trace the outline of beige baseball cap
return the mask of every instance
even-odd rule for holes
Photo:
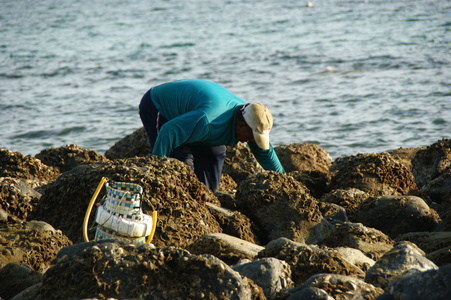
[[[248,103],[242,108],[242,112],[245,122],[250,126],[253,131],[254,139],[258,146],[267,151],[270,147],[269,133],[273,125],[273,120],[272,115],[268,108],[264,105],[259,103]]]

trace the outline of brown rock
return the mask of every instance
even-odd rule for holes
[[[109,159],[117,159],[137,157],[149,156],[152,150],[145,131],[143,126],[132,133],[117,142],[109,149],[105,152],[105,156]]]
[[[323,234],[329,230],[330,224],[324,220],[318,206],[318,202],[309,194],[307,188],[292,177],[283,173],[269,172],[263,172],[255,175],[242,182],[239,186],[236,195],[236,202],[239,210],[251,219],[266,235],[269,241],[281,237],[285,237],[297,242],[315,243],[323,239]]]
[[[344,259],[337,251],[325,247],[321,247],[313,245],[307,245],[302,243],[298,243],[285,238],[279,238],[268,243],[265,248],[259,253],[258,257],[274,257],[285,261],[290,265],[292,272],[292,279],[295,285],[299,285],[315,274],[324,273],[329,273],[354,276],[363,278],[364,272]]]
[[[0,177],[0,206],[6,215],[6,218],[2,218],[4,222],[24,222],[37,204],[41,195],[41,194],[33,189],[29,183],[33,180],[20,179],[16,179],[8,177]]]
[[[356,222],[355,214],[359,207],[364,201],[370,197],[369,194],[358,189],[352,188],[345,189],[341,189],[333,190],[328,193],[323,195],[319,200],[322,202],[333,203],[343,207],[346,211],[348,217],[352,222]]]
[[[415,156],[412,162],[412,172],[415,178],[416,182],[420,188],[427,184],[431,181],[447,171],[451,170],[451,139],[442,139],[424,149],[418,151]]]
[[[86,243],[65,248],[60,254],[54,265],[44,275],[42,286],[39,291],[40,299],[80,299],[93,298],[142,299],[146,298],[171,299],[207,299],[211,297],[226,299],[265,299],[263,290],[250,280],[241,276],[218,258],[210,255],[194,255],[185,250],[173,247],[161,248],[154,248],[146,244],[136,246],[115,242],[105,241],[98,243]]]
[[[262,172],[263,168],[259,164],[248,147],[244,143],[239,143],[234,146],[227,146],[227,150],[226,157],[223,168],[223,173],[225,173],[232,177],[233,180],[239,185],[242,181],[246,179],[250,176],[256,173]]]
[[[329,153],[319,146],[314,144],[304,143],[294,143],[292,144],[275,147],[275,150],[286,172],[299,171],[315,171],[327,174],[332,163],[332,159]]]
[[[13,152],[9,150],[5,149],[0,149],[0,177],[10,177],[18,179],[26,179],[37,180],[45,182],[51,181],[56,179],[60,174],[59,170],[57,168],[45,165],[40,160],[29,155],[25,156],[19,152]]]
[[[19,225],[10,225],[0,224],[0,267],[12,262],[29,266],[33,270],[41,272],[45,271],[56,256],[59,250],[64,247],[73,244],[70,240],[59,231],[55,230],[49,225],[39,221],[32,221]]]
[[[82,225],[88,205],[102,177],[119,182],[127,182],[139,184],[143,189],[143,207],[144,213],[149,214],[155,209],[158,213],[158,222],[153,244],[158,245],[173,245],[182,247],[191,243],[202,235],[213,232],[221,232],[220,226],[206,205],[206,201],[219,204],[219,202],[211,191],[202,183],[198,181],[196,176],[189,166],[175,159],[153,157],[146,157],[115,160],[104,163],[79,166],[67,172],[55,182],[47,186],[35,211],[34,218],[45,221],[60,229],[74,241],[79,242],[82,238]],[[106,193],[103,187],[98,197],[98,203]],[[91,215],[91,221],[95,215],[94,209]],[[91,232],[90,239],[94,238]]]
[[[380,154],[359,154],[356,156],[351,156],[337,159],[332,165],[331,170],[334,174],[329,187],[330,190],[337,189],[356,188],[368,193],[372,196],[393,195],[405,195],[418,190],[413,177],[409,169],[404,165],[395,160],[392,156],[386,153]]]
[[[418,151],[426,149],[426,147],[410,148],[401,148],[403,147],[387,152],[393,156],[393,158],[403,164],[410,170],[411,170],[412,165],[412,161],[417,153]]]
[[[35,157],[41,160],[46,165],[55,167],[59,169],[61,173],[63,173],[79,165],[90,164],[96,162],[104,162],[108,160],[107,158],[93,150],[88,149],[84,149],[74,144],[70,145],[67,145],[63,147],[46,149],[42,151],[35,155]]]
[[[349,247],[357,249],[361,251],[370,258],[374,260],[379,260],[380,256],[391,249],[394,243],[394,241],[388,236],[376,229],[372,228],[368,228],[358,223],[345,222],[336,226],[335,230],[331,232],[326,237],[322,243],[322,245],[326,245],[329,247]]]

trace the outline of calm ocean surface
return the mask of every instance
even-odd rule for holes
[[[117,141],[141,127],[137,107],[142,95],[153,85],[184,78],[200,78],[218,82],[246,101],[259,101],[270,107],[276,121],[271,135],[274,146],[305,142],[318,144],[329,152],[333,158],[360,153],[385,151],[401,147],[416,147],[429,145],[442,138],[451,138],[451,0],[336,0],[312,1],[313,8],[306,7],[307,1],[276,0],[208,0],[88,0],[68,1],[0,0],[0,147],[33,155],[47,148],[74,144],[103,153]]]

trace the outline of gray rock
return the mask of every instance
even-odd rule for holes
[[[255,261],[240,263],[232,267],[232,269],[238,272],[242,275],[253,280],[258,285],[262,288],[267,298],[270,299],[274,297],[282,290],[292,286],[293,283],[290,277],[291,275],[291,270],[288,264],[285,262],[275,258],[263,258]]]
[[[421,271],[429,270],[438,268],[433,262],[424,257],[424,252],[414,244],[409,242],[397,242],[391,250],[386,253],[367,271],[365,281],[382,288],[385,288],[389,282],[398,279],[399,277],[406,276],[404,272],[415,269]]]
[[[357,249],[352,248],[348,247],[338,247],[334,249],[343,256],[347,261],[356,266],[364,271],[367,271],[372,265],[376,262],[372,259],[363,254],[363,252]]]
[[[444,300],[451,299],[451,263],[438,269],[430,270],[422,272],[418,272],[409,276],[396,281],[387,286],[384,293],[375,299],[377,300],[392,300],[399,299],[420,300],[427,299]]]

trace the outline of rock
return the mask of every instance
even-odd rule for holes
[[[231,268],[241,274],[241,275],[251,279],[263,289],[266,298],[271,299],[284,289],[292,287],[293,283],[290,277],[291,275],[291,270],[289,266],[286,262],[273,258],[264,258],[249,262],[241,262]]]
[[[144,213],[151,215],[154,210],[158,212],[157,228],[152,242],[158,246],[174,246],[183,247],[190,244],[203,235],[214,232],[221,232],[220,226],[206,205],[207,201],[216,204],[220,204],[212,192],[202,183],[198,181],[196,176],[189,166],[175,159],[152,156],[146,157],[115,160],[103,163],[79,166],[65,173],[53,183],[48,185],[40,201],[33,214],[35,219],[43,220],[64,232],[72,240],[79,243],[82,239],[82,227],[85,214],[89,203],[102,177],[118,182],[127,182],[139,184],[143,189],[143,195],[142,206]],[[105,189],[103,187],[97,199],[100,202],[105,193]],[[94,217],[95,207],[91,215],[91,221]],[[89,237],[91,241],[94,235],[92,231]]]
[[[257,226],[251,222],[249,218],[243,214],[238,211],[233,211],[207,202],[206,205],[210,208],[212,213],[215,217],[224,233],[255,244],[260,244],[263,235]]]
[[[321,212],[323,216],[329,223],[334,224],[338,223],[347,222],[349,221],[346,212],[344,208],[336,204],[332,203],[322,202],[318,202],[318,205]]]
[[[396,238],[396,241],[409,241],[413,243],[426,253],[430,253],[451,245],[451,232],[411,232],[400,235]]]
[[[391,249],[394,243],[394,241],[388,236],[376,229],[372,228],[368,228],[359,223],[352,223],[346,222],[341,224],[337,224],[334,230],[328,235],[321,244],[330,247],[349,247],[357,249],[363,252],[365,255],[374,260],[378,260],[383,254]]]
[[[41,160],[46,165],[55,167],[59,169],[61,173],[63,173],[79,165],[95,163],[96,162],[104,162],[108,160],[107,158],[93,150],[89,149],[84,149],[74,144],[73,144],[62,147],[46,149],[42,151],[35,155],[35,157]]]
[[[338,205],[344,208],[349,219],[353,222],[357,222],[356,217],[355,219],[355,214],[359,207],[364,201],[371,196],[367,193],[355,188],[348,188],[346,189],[339,189],[333,190],[322,196],[319,200],[321,202],[333,203]]]
[[[229,235],[221,233],[210,233],[212,234],[207,234],[201,237],[192,244],[187,247],[187,250],[194,254],[209,254],[214,255],[228,264],[235,264],[242,259],[255,259],[260,251],[265,248]]]
[[[390,284],[385,290],[383,294],[376,298],[376,300],[414,299],[451,299],[451,264],[448,264],[439,268],[422,272],[417,272],[409,276],[400,279]]]
[[[29,299],[37,300],[41,300],[41,299],[38,294],[40,289],[42,285],[42,283],[41,282],[27,288],[19,293],[10,300],[31,300]]]
[[[40,221],[32,221],[21,224],[11,225],[0,224],[0,267],[12,262],[25,265],[38,272],[42,272],[46,270],[56,256],[59,250],[64,247],[72,244],[72,242],[58,230],[54,230],[51,226]]]
[[[319,146],[315,144],[303,143],[295,143],[287,145],[282,145],[274,148],[277,154],[281,163],[286,171],[286,172],[299,171],[316,171],[327,174],[332,163],[332,159],[329,153]]]
[[[367,192],[371,196],[396,195],[405,195],[418,190],[413,176],[409,169],[404,165],[395,160],[392,156],[387,153],[375,154],[359,154],[355,156],[351,156],[337,159],[333,162],[331,169],[333,175],[329,186],[329,190],[339,189],[354,188]]]
[[[295,290],[287,299],[288,300],[307,300],[305,299],[314,300],[335,300],[335,299],[327,294],[327,292],[322,289],[321,289],[314,287],[302,287],[300,288]]]
[[[331,230],[331,225],[323,218],[319,209],[317,200],[312,197],[304,186],[292,177],[284,173],[268,172],[263,172],[255,175],[242,182],[237,189],[236,197],[236,201],[238,209],[252,220],[266,235],[269,240],[273,240],[282,237],[286,237],[294,241],[312,244],[320,242],[323,238],[324,234]]]
[[[436,211],[430,208],[421,198],[414,196],[385,196],[381,197],[375,197],[368,199],[360,205],[354,217],[366,226],[375,228],[394,238],[398,235],[409,232],[430,231],[434,229],[441,221],[439,216]]]
[[[28,217],[37,204],[41,195],[41,194],[33,189],[28,183],[29,180],[21,179],[16,179],[9,177],[0,177],[0,207],[2,208],[3,214],[2,219],[6,222],[22,222],[26,221]]]
[[[406,276],[402,273],[415,269],[419,271],[424,271],[432,269],[438,269],[438,267],[431,261],[424,257],[424,252],[414,244],[407,242],[397,242],[392,249],[383,255],[373,266],[369,268],[366,274],[365,281],[382,288],[385,288],[390,281],[397,280],[399,277]]]
[[[19,293],[33,285],[40,283],[42,279],[42,275],[38,272],[33,270],[25,265],[21,265],[14,263],[9,263],[0,270],[0,291],[1,299],[10,299]]]
[[[312,196],[318,199],[327,191],[327,186],[329,182],[331,177],[329,172],[325,173],[318,171],[293,171],[288,174],[306,186],[310,192]]]
[[[448,247],[445,247],[427,254],[426,257],[428,259],[434,263],[438,266],[443,266],[451,263],[451,246],[446,246]]]
[[[260,252],[258,256],[259,258],[268,257],[274,257],[285,261],[290,265],[292,272],[292,279],[295,285],[299,285],[312,276],[319,273],[332,273],[346,275],[350,275],[363,278],[364,272],[352,264],[347,261],[335,250],[323,247],[323,248],[313,245],[307,245],[302,243],[298,243],[285,238],[280,238],[270,242],[266,245],[265,249]]]
[[[109,159],[119,159],[137,157],[142,157],[151,155],[152,150],[145,131],[143,126],[132,133],[117,142],[105,152],[105,157]]]
[[[175,247],[153,248],[146,244],[137,246],[111,240],[104,240],[99,242],[82,243],[73,250],[67,249],[61,252],[54,264],[43,276],[42,286],[39,291],[39,296],[43,299],[83,299],[87,298],[150,299],[165,299],[186,298],[197,299],[208,298],[212,295],[226,299],[265,299],[262,289],[250,280],[242,276],[216,257],[209,255],[194,255],[185,250]],[[65,287],[58,290],[54,287]]]
[[[426,184],[421,188],[421,191],[428,195],[432,201],[439,203],[451,202],[451,170],[446,172],[435,178]]]
[[[0,177],[9,177],[17,179],[25,179],[38,180],[44,182],[48,182],[56,179],[60,174],[59,170],[57,168],[45,165],[40,160],[29,155],[25,156],[19,152],[13,152],[9,150],[0,148]]]
[[[237,187],[237,184],[230,175],[226,173],[222,173],[220,182],[219,191],[220,192],[226,193],[235,192]]]
[[[411,170],[412,166],[412,161],[418,151],[426,149],[426,147],[408,148],[402,148],[403,147],[390,151],[388,151],[389,154],[393,156],[393,158],[403,164],[410,170]]]
[[[368,257],[361,251],[357,249],[348,247],[338,247],[334,248],[334,250],[341,254],[345,260],[346,260],[357,267],[365,272],[372,266],[374,265],[375,261],[372,259]]]
[[[447,171],[451,170],[451,139],[442,139],[424,149],[418,151],[412,161],[412,174],[414,175],[417,185],[421,188],[442,174],[447,172]]]
[[[338,300],[345,299],[373,299],[383,293],[383,289],[376,287],[369,283],[367,283],[360,279],[349,276],[334,274],[316,274],[308,279],[303,285],[304,288],[309,287],[316,287],[324,290],[331,296]]]
[[[234,146],[227,146],[226,156],[222,172],[231,176],[234,181],[239,185],[242,181],[246,179],[250,176],[254,174],[262,172],[264,170],[259,164],[248,147],[244,144],[239,142]]]

